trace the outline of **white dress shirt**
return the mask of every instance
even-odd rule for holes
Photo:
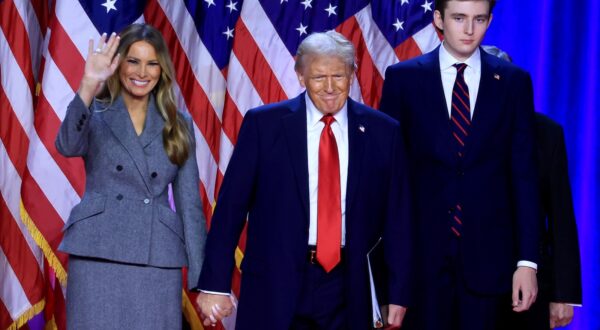
[[[471,119],[473,118],[481,77],[481,55],[479,47],[475,51],[469,58],[464,61],[460,61],[453,57],[445,48],[444,43],[442,45],[439,49],[439,57],[441,76],[448,113],[448,118],[451,118],[451,113],[452,93],[457,74],[457,69],[453,65],[457,63],[463,63],[467,64],[464,73],[465,82],[469,90],[470,108],[470,113]],[[532,268],[537,270],[537,264],[526,260],[522,260],[517,263],[518,267],[523,266]]]
[[[457,74],[457,70],[453,65],[457,63],[465,63],[467,66],[464,71],[463,75],[469,91],[470,107],[470,114],[472,120],[479,88],[481,75],[481,56],[479,48],[466,60],[463,62],[455,59],[443,46],[439,48],[439,58],[442,81],[449,119],[451,115],[452,92]]]
[[[307,140],[308,162],[309,194],[309,218],[310,220],[308,245],[316,245],[317,239],[317,218],[318,196],[319,158],[319,146],[321,133],[326,124],[320,120],[324,115],[317,109],[307,93],[305,95],[307,118]],[[331,128],[335,137],[338,151],[340,166],[340,181],[342,225],[341,245],[345,246],[345,221],[346,199],[346,191],[348,168],[348,128],[347,101],[339,112],[334,115],[335,121],[331,123]]]

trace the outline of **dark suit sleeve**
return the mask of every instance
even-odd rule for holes
[[[237,143],[229,163],[219,195],[216,208],[210,226],[206,247],[206,255],[199,283],[199,288],[206,291],[221,292],[230,292],[233,268],[235,263],[234,254],[255,191],[259,146],[257,121],[255,112],[251,110],[245,116],[240,131]]]
[[[179,169],[172,186],[173,190],[173,196],[177,213],[183,222],[184,228],[185,243],[188,262],[188,288],[192,289],[196,286],[200,273],[204,257],[204,245],[206,238],[206,222],[202,207],[202,201],[199,192],[199,186],[200,182],[196,158],[194,132],[191,118],[186,118],[185,123],[189,132],[190,142],[189,156],[185,163]]]
[[[408,175],[406,157],[399,126],[395,131],[393,142],[394,162],[388,202],[387,219],[384,231],[383,241],[384,243],[384,257],[389,276],[388,279],[388,302],[406,307],[409,303],[410,297],[411,271],[413,270],[412,255],[412,239],[411,210],[410,205]]]
[[[551,301],[578,304],[582,303],[580,257],[577,230],[572,201],[571,190],[569,180],[566,149],[562,129],[558,129],[558,134],[556,148],[553,153],[549,169],[550,191],[550,203],[548,211],[548,221],[550,240],[553,280],[552,286]]]
[[[513,93],[509,104],[514,112],[513,129],[511,144],[511,156],[510,163],[513,201],[518,243],[517,259],[539,263],[539,245],[540,239],[539,222],[539,193],[537,185],[537,172],[535,160],[535,123],[533,99],[532,83],[528,74],[522,71],[518,71],[514,80],[510,82]]]

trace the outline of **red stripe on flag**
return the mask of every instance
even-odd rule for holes
[[[43,298],[43,294],[40,283],[43,283],[43,277],[38,264],[16,222],[9,210],[5,202],[4,198],[0,198],[0,218],[3,219],[0,223],[0,245],[11,267],[22,286],[23,290],[32,306]]]
[[[63,157],[56,149],[55,144],[55,140],[58,133],[61,122],[45,97],[43,92],[39,94],[38,105],[34,121],[34,125],[37,133],[42,143],[45,147],[60,169],[79,196],[82,197],[85,187],[85,173],[83,161],[81,157]]]
[[[67,259],[64,253],[57,253],[58,246],[63,237],[62,230],[64,223],[52,204],[48,200],[33,177],[32,177],[28,169],[24,172],[22,184],[22,198],[23,204],[29,215],[34,222],[37,228],[51,247],[52,252],[56,254],[65,269]]]
[[[178,38],[165,13],[155,0],[151,0],[148,4],[144,12],[147,22],[159,29],[163,35],[173,61],[176,78],[187,107],[195,122],[207,143],[216,162],[218,163],[221,125],[220,121],[205,92],[198,82],[195,77],[190,63],[184,50],[179,42]]]
[[[6,307],[4,300],[0,299],[0,327],[3,329],[7,329],[13,323],[13,319],[11,317],[9,312]]]
[[[361,29],[354,15],[335,29],[348,38],[354,45],[356,49],[356,55],[359,60],[358,67],[356,73],[361,90],[364,103],[372,107],[378,107],[380,98],[380,92],[383,86],[383,80],[376,67],[369,52]]]
[[[26,156],[29,144],[29,140],[18,119],[1,85],[0,86],[0,138],[6,149],[9,158],[13,164],[19,176],[22,176],[26,166]],[[0,70],[0,76],[2,73]]]
[[[235,29],[236,35],[233,44],[233,51],[252,82],[257,93],[265,104],[276,102],[288,99],[287,95],[272,70],[268,62],[259,48],[250,32],[244,23],[242,19],[238,19]]]
[[[73,91],[77,91],[84,72],[85,60],[80,54],[78,49],[72,41],[62,26],[58,19],[53,19],[50,27],[52,31],[48,47],[48,51],[51,55],[53,60],[63,75]]]
[[[418,45],[413,38],[408,38],[394,49],[395,52],[400,61],[402,61],[418,56],[422,54],[421,50]]]
[[[17,63],[25,76],[31,93],[33,94],[34,90],[34,85],[33,68],[31,60],[31,53],[29,41],[29,37],[22,18],[16,8],[13,1],[2,1],[0,4],[0,26]]]
[[[243,120],[241,113],[231,98],[230,94],[227,92],[225,96],[224,108],[223,113],[223,130],[230,141],[234,146],[237,142],[237,139],[240,127]]]

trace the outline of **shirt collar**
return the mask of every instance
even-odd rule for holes
[[[314,127],[321,120],[324,115],[318,110],[312,101],[307,93],[305,93],[305,97],[307,116],[307,123],[308,127]],[[347,106],[348,102],[346,101],[343,106],[342,109],[335,114],[333,116],[340,126],[341,127],[345,127],[347,120]]]
[[[460,61],[455,58],[446,50],[443,42],[439,49],[439,56],[440,68],[442,72],[448,69],[452,66],[457,63],[463,63],[467,64],[468,68],[479,72],[481,67],[481,55],[479,47],[477,47],[474,53],[468,58],[464,61]]]

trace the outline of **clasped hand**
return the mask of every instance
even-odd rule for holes
[[[200,308],[201,315],[203,319],[204,326],[214,326],[217,322],[230,315],[235,307],[234,302],[232,297],[228,295],[213,294],[201,292],[197,298],[197,304]]]

